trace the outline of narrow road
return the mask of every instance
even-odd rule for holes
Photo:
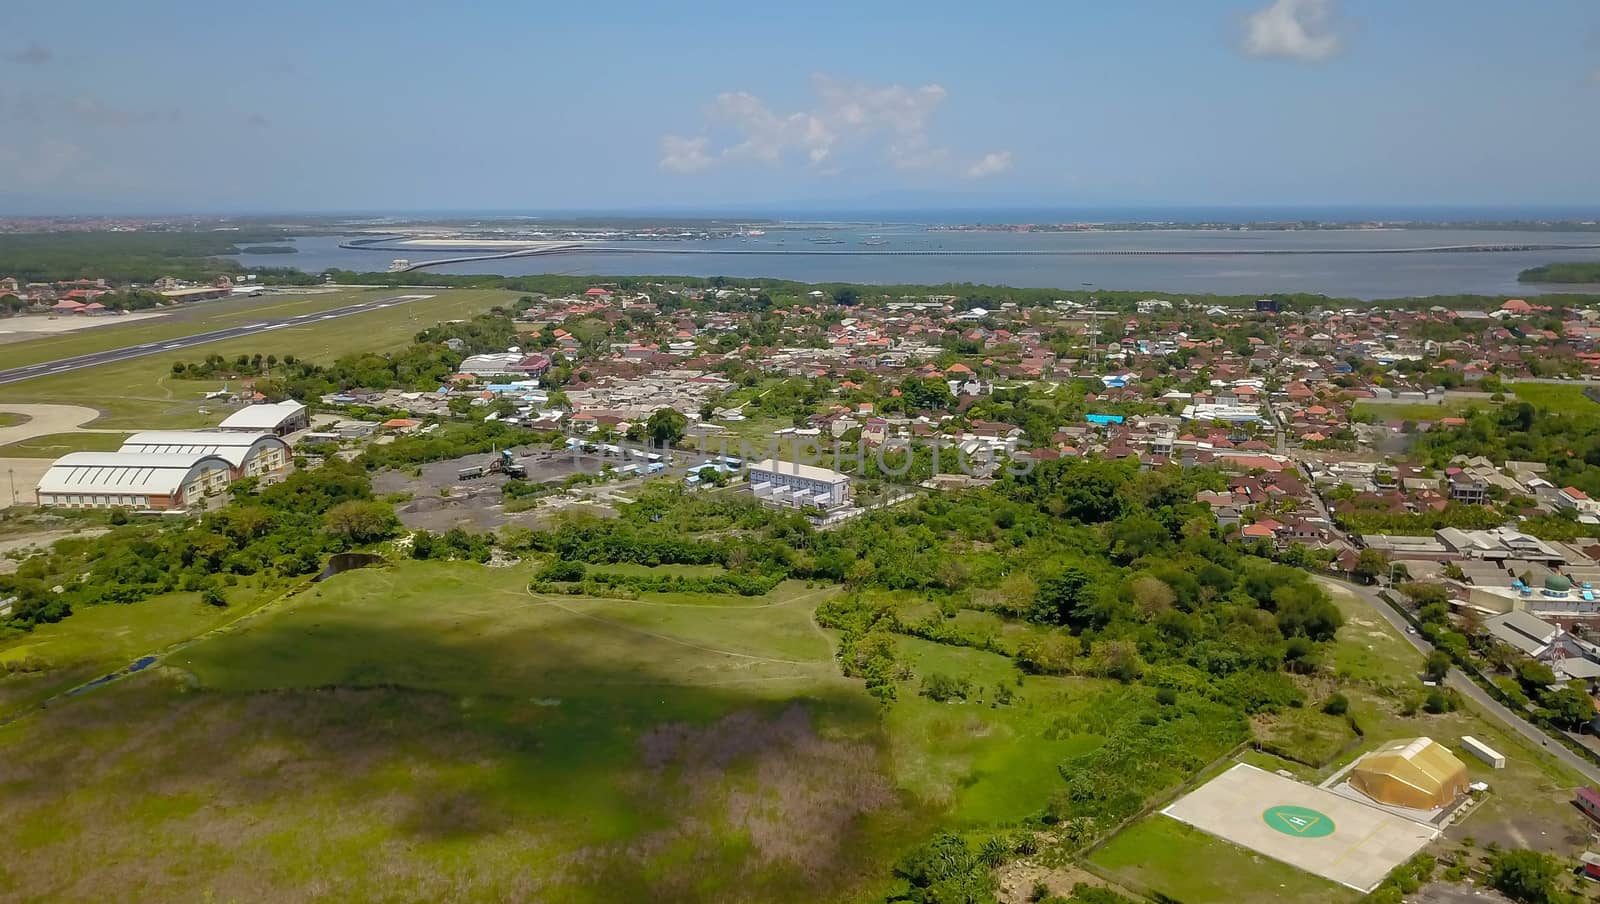
[[[1541,747],[1594,784],[1600,785],[1600,768],[1553,739],[1540,728],[1530,723],[1492,697],[1457,668],[1452,667],[1445,679],[1445,684],[1473,702],[1478,708],[1531,742]],[[1420,652],[1425,655],[1432,652],[1432,646],[1424,637],[1410,632],[1410,624],[1372,589],[1361,585],[1324,577],[1328,581],[1352,592],[1365,601]]]
[[[8,369],[0,370],[0,385],[111,363],[124,361],[169,351],[184,349],[212,342],[243,337],[281,328],[304,325],[434,297],[430,295],[400,295],[274,320],[270,320],[160,341],[155,341],[120,349],[113,349]]]

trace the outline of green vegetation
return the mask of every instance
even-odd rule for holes
[[[1446,401],[1440,404],[1375,402],[1363,400],[1356,402],[1351,411],[1353,419],[1374,423],[1387,423],[1395,421],[1419,423],[1436,421],[1446,418],[1463,417],[1478,408],[1495,407],[1491,404]]]
[[[1600,405],[1584,395],[1579,387],[1541,384],[1513,384],[1522,401],[1505,405],[1495,413],[1477,413],[1462,427],[1431,430],[1417,440],[1417,450],[1434,466],[1441,466],[1457,455],[1482,455],[1495,462],[1510,460],[1545,462],[1550,468],[1544,476],[1558,487],[1574,486],[1589,493],[1600,493]]]
[[[1527,283],[1562,283],[1583,284],[1600,283],[1600,262],[1564,262],[1548,264],[1526,269],[1519,273],[1519,281]]]
[[[225,232],[74,232],[0,234],[0,272],[27,282],[102,277],[114,283],[138,282],[149,283],[166,276],[197,280],[244,272],[237,263],[223,256],[241,253],[237,243],[271,241],[286,237],[275,229]],[[315,277],[293,269],[255,268],[251,271],[269,282],[304,285],[317,281]]]
[[[11,412],[0,412],[0,427],[7,427],[18,426],[27,422],[29,417]]]
[[[1531,403],[1539,410],[1562,414],[1600,414],[1600,404],[1587,394],[1584,386],[1571,384],[1522,382],[1511,384],[1511,389],[1517,399]]]
[[[276,295],[224,299],[189,303],[159,317],[126,321],[106,318],[103,324],[92,328],[12,342],[4,344],[7,366],[23,366],[96,352],[163,341],[232,326],[317,312],[382,297],[392,293],[375,290],[341,290],[311,294]]]
[[[95,428],[146,429],[198,427],[218,422],[226,413],[218,403],[202,400],[202,393],[220,388],[222,379],[191,380],[173,376],[172,365],[194,357],[194,349],[168,352],[85,370],[50,375],[0,387],[0,400],[73,404],[99,408],[107,415],[94,423]],[[512,299],[500,292],[442,292],[435,298],[206,345],[203,351],[229,360],[261,354],[309,362],[334,362],[343,357],[411,348],[418,333],[439,319],[469,318]],[[105,392],[108,384],[119,387],[115,395]]]
[[[1158,813],[1132,825],[1090,856],[1089,867],[1123,886],[1185,902],[1312,901],[1334,903],[1359,901],[1360,894],[1290,866],[1243,849]]]

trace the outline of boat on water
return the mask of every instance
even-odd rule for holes
[[[406,270],[411,266],[411,262],[407,259],[392,259],[388,267],[389,272],[398,272]]]
[[[820,238],[811,240],[815,244],[844,244],[844,240],[829,238]]]
[[[878,239],[869,239],[863,241],[862,244],[866,246],[881,246],[889,244],[886,240]]]

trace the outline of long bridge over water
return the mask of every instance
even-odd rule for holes
[[[571,242],[567,243],[543,243],[538,246],[421,261],[399,268],[394,272],[406,272],[453,264],[548,255],[585,254],[858,257],[1077,257],[1100,256],[1177,256],[1181,257],[1236,256],[1376,255],[1458,253],[1501,253],[1545,251],[1600,250],[1600,243],[1564,243],[1466,244],[1395,248],[1216,249],[1019,249],[953,250],[937,249],[915,250],[844,250],[808,248],[728,249],[624,246]],[[362,250],[420,250],[379,244],[387,239],[342,242],[340,247]]]

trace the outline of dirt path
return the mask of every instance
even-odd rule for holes
[[[68,537],[79,537],[90,538],[108,533],[110,528],[84,528],[76,530],[48,530],[0,541],[0,574],[14,573],[19,563],[14,560],[6,558],[6,554],[14,551],[30,549],[37,550],[47,548],[56,541]]]

